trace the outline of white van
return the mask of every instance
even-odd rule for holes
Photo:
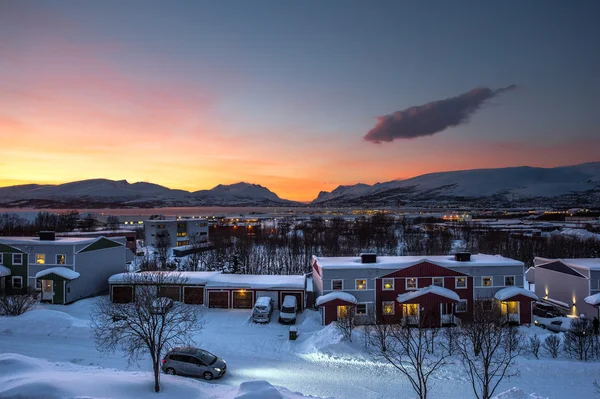
[[[280,311],[279,322],[288,324],[295,324],[296,320],[297,310],[297,300],[296,296],[289,295],[284,297],[284,300]]]
[[[252,318],[254,322],[260,322],[269,323],[273,308],[273,300],[269,297],[259,297],[256,302],[254,306],[252,314]]]

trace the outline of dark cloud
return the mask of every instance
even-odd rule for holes
[[[376,143],[391,142],[397,139],[409,139],[436,134],[450,127],[457,126],[467,122],[470,116],[474,113],[488,100],[503,92],[517,88],[514,84],[507,87],[494,90],[487,88],[477,88],[458,96],[428,103],[420,106],[416,106],[388,115],[378,117],[376,126],[364,136],[364,140]]]

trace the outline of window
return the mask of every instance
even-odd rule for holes
[[[36,284],[35,286],[37,291],[41,291],[42,287],[42,285],[41,280],[36,280]]]
[[[418,317],[419,315],[419,305],[417,304],[403,304],[403,316],[406,317]]]
[[[23,255],[21,254],[13,254],[13,258],[12,261],[13,265],[22,265],[23,261]]]
[[[206,227],[207,225],[207,223],[200,223],[200,227]]]
[[[36,264],[45,264],[45,254],[36,254]]]
[[[177,237],[186,237],[187,235],[187,233],[185,232],[178,232],[177,235]]]
[[[440,287],[444,287],[444,281],[443,277],[434,277],[432,283],[432,285]]]
[[[184,240],[186,241],[178,241],[176,244],[177,247],[184,246],[185,246],[189,244],[189,240]]]
[[[56,264],[62,265],[66,263],[66,256],[63,254],[57,254],[56,257]]]
[[[179,228],[184,228],[186,227],[185,224],[186,223],[178,223],[177,226]]]
[[[458,289],[463,289],[467,288],[467,281],[466,277],[456,277],[455,280],[455,287]]]
[[[337,317],[338,319],[342,319],[347,317],[350,315],[351,317],[351,313],[352,311],[351,306],[338,306],[337,309]]]
[[[404,281],[406,281],[406,289],[409,290],[413,290],[417,289],[417,278],[408,278]]]
[[[467,312],[467,300],[465,299],[461,299],[455,306],[455,311],[456,313],[460,313]]]
[[[482,277],[482,286],[485,287],[492,287],[493,285],[493,278],[491,277]]]
[[[356,314],[359,315],[367,315],[367,304],[363,304],[357,304],[356,309]]]
[[[515,277],[513,276],[505,276],[505,286],[514,286],[515,284]]]
[[[394,279],[383,279],[383,290],[394,290]]]
[[[158,223],[157,228],[162,229],[163,229],[167,226],[164,224],[159,224]]]
[[[395,302],[393,301],[386,301],[382,302],[382,314],[385,315],[394,315],[395,313]]]
[[[12,279],[12,287],[15,289],[22,289],[23,287],[23,280],[21,276],[13,276]]]
[[[4,254],[0,253],[0,265],[4,264],[3,263],[3,255]]]
[[[367,287],[367,283],[365,279],[359,279],[355,280],[355,289],[358,290],[365,290]]]
[[[334,290],[343,290],[343,280],[332,280],[331,285],[331,289]]]

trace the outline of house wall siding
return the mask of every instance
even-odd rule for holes
[[[576,315],[584,314],[590,317],[597,315],[598,311],[592,306],[585,303],[584,298],[590,294],[589,285],[589,280],[584,277],[579,277],[538,267],[537,266],[535,274],[535,293],[540,298],[545,298],[547,294],[549,298],[567,303],[570,307],[575,301],[576,307],[571,309],[571,314]]]

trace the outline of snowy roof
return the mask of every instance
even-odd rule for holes
[[[85,231],[85,232],[81,231],[67,232],[56,233],[56,237],[67,237],[71,236],[75,237],[80,236],[92,236],[103,235],[126,234],[133,234],[137,233],[133,230],[119,229],[115,230],[111,230],[104,229],[104,230]]]
[[[66,279],[71,280],[77,279],[80,275],[80,273],[76,272],[71,269],[64,267],[53,267],[41,271],[36,273],[35,277],[40,278],[46,276],[50,274],[55,274],[60,276]]]
[[[591,305],[596,306],[600,305],[600,293],[596,293],[596,294],[585,297],[584,300],[587,303]]]
[[[0,277],[7,276],[11,275],[11,271],[8,267],[1,265],[0,266]]]
[[[397,300],[398,302],[403,303],[407,302],[415,298],[428,294],[432,294],[445,297],[452,300],[459,301],[460,297],[455,292],[445,288],[437,286],[431,285],[431,286],[424,288],[412,291],[402,294],[398,295]]]
[[[0,242],[9,244],[10,245],[63,245],[67,244],[71,245],[76,244],[82,244],[91,243],[97,240],[97,237],[56,237],[55,240],[40,240],[39,237],[0,237]]]
[[[553,259],[538,257],[534,257],[534,265],[538,266],[544,264],[559,261],[568,266],[575,267],[579,267],[584,269],[593,270],[600,270],[600,258],[583,258],[561,259]]]
[[[341,291],[335,291],[325,295],[319,296],[316,300],[316,305],[319,306],[334,300],[339,300],[355,304],[357,303],[357,299],[352,295],[348,293]]]
[[[206,284],[207,287],[230,287],[256,289],[280,288],[284,288],[304,290],[305,278],[303,275],[254,275],[226,274],[218,273],[211,277]]]
[[[177,277],[185,280],[186,283],[193,284],[206,284],[212,276],[221,273],[219,272],[172,272],[173,277]],[[136,277],[139,278],[145,274],[158,273],[164,273],[171,274],[171,272],[143,272],[139,273],[121,273],[114,275],[109,278],[109,283],[115,283],[135,281]]]
[[[500,290],[495,293],[494,298],[499,300],[504,301],[518,295],[522,295],[530,298],[534,300],[538,300],[538,296],[533,292],[529,290],[520,287],[512,286],[513,287],[508,287]]]
[[[455,260],[454,255],[430,256],[378,256],[375,264],[371,263],[363,264],[360,257],[321,257],[313,256],[313,258],[322,269],[333,269],[337,268],[342,269],[366,267],[364,268],[392,269],[396,270],[412,266],[421,262],[426,261],[445,267],[483,267],[487,266],[491,267],[496,266],[524,266],[523,262],[503,257],[499,255],[472,254],[470,261],[463,262]]]

